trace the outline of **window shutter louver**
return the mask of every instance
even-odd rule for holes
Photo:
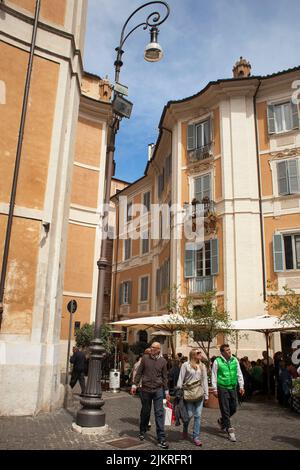
[[[132,282],[130,282],[132,281],[128,282],[128,304],[131,304],[132,300]]]
[[[195,126],[193,123],[192,125],[188,125],[187,134],[187,150],[191,150],[195,149],[196,144],[195,141]]]
[[[268,130],[269,134],[272,134],[276,132],[275,121],[275,109],[274,105],[269,105],[267,109],[268,125]]]
[[[280,234],[274,234],[273,237],[273,254],[274,268],[274,272],[283,272],[284,270],[284,253],[283,236]]]
[[[202,197],[201,202],[204,197],[208,197],[210,201],[211,197],[210,188],[210,174],[203,176],[203,184]]]
[[[299,193],[300,191],[299,177],[298,164],[298,160],[294,159],[292,160],[288,160],[287,162],[288,170],[289,188],[289,192],[290,194]]]
[[[191,243],[187,243],[185,247],[184,271],[184,273],[185,278],[190,278],[195,277],[195,254],[196,252],[194,248]]]
[[[218,239],[212,239],[211,241],[210,239],[210,243],[211,263],[211,274],[213,275],[217,275],[219,272],[219,262],[218,243]]]
[[[295,129],[299,128],[299,117],[298,104],[291,102],[292,118],[292,128]]]
[[[288,194],[289,193],[288,182],[287,165],[287,161],[283,161],[278,163],[277,164],[277,169],[278,189],[278,193],[282,195]]]

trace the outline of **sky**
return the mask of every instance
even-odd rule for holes
[[[167,0],[171,10],[169,18],[159,27],[159,41],[164,51],[164,58],[159,63],[149,63],[143,60],[144,49],[150,40],[149,30],[145,30],[141,27],[134,31],[124,45],[123,65],[120,75],[120,83],[129,87],[128,99],[134,104],[131,118],[122,120],[117,136],[115,153],[116,167],[115,177],[131,182],[143,176],[147,161],[148,144],[156,142],[158,135],[158,125],[164,107],[168,101],[182,99],[197,93],[213,80],[232,77],[232,67],[241,55],[249,60],[252,66],[252,75],[265,75],[300,65],[300,0]],[[134,10],[147,2],[138,0],[89,0],[84,60],[84,67],[86,71],[108,78],[113,84],[114,78],[114,63],[123,25]],[[150,5],[137,13],[128,25],[127,32],[145,20],[152,11],[160,11],[163,17],[165,10],[164,6]]]

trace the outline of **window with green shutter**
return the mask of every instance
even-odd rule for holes
[[[194,198],[201,203],[204,198],[208,198],[208,200],[211,200],[211,179],[210,174],[206,174],[201,176],[194,179]]]
[[[292,101],[287,102],[269,105],[267,109],[268,123],[268,130],[269,134],[280,133],[289,131],[293,129],[299,129],[299,113],[297,104],[294,104]]]
[[[194,124],[188,125],[187,132],[187,150],[199,149],[206,146],[210,145],[212,140],[212,123],[210,118],[203,121]]]
[[[273,254],[274,268],[274,272],[283,272],[284,270],[284,249],[283,238],[282,234],[274,234],[273,237]]]
[[[296,194],[300,192],[300,185],[299,164],[298,159],[291,159],[283,161],[277,163],[277,173],[278,189],[278,193],[281,195]]]

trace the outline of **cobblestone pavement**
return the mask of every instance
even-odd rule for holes
[[[62,450],[67,449],[114,450],[118,448],[107,443],[123,437],[136,438],[138,433],[140,406],[140,401],[138,397],[131,397],[125,390],[117,394],[106,392],[102,393],[105,403],[106,421],[109,427],[108,433],[103,437],[79,434],[72,430],[72,424],[76,411],[79,406],[79,397],[74,394],[74,399],[68,411],[64,409],[51,413],[41,413],[35,417],[0,417],[0,449],[19,449],[23,450],[52,449]],[[293,450],[300,449],[300,416],[271,402],[266,401],[244,402],[233,419],[233,423],[236,429],[237,443],[228,442],[226,436],[217,429],[216,422],[219,415],[219,411],[204,408],[202,418],[202,432],[203,450],[249,449],[256,450]],[[167,427],[167,437],[170,444],[170,450],[197,450],[191,441],[181,441],[181,427]],[[135,441],[136,446],[130,447],[130,450],[152,450],[157,449],[155,435],[154,417],[152,416],[152,428],[143,443]]]

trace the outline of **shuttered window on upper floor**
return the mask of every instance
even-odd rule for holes
[[[299,159],[288,159],[288,160],[277,162],[277,170],[278,192],[281,195],[296,194],[300,192],[300,184],[299,163]]]
[[[188,125],[187,134],[187,150],[192,150],[205,147],[212,143],[212,122],[210,118],[204,121],[194,124]]]
[[[300,269],[300,233],[292,234],[285,234],[277,233],[273,235],[273,252],[274,272],[282,272],[292,270]]]
[[[275,134],[289,131],[295,129],[299,129],[299,116],[298,105],[291,101],[282,103],[269,105],[267,109],[268,125],[268,130],[269,134]]]
[[[202,202],[204,198],[209,198],[207,199],[211,200],[211,177],[210,173],[205,175],[201,176],[194,179],[194,197],[197,201]]]
[[[119,305],[130,304],[131,304],[132,300],[132,283],[131,281],[127,281],[122,283],[121,283],[119,287]]]
[[[149,281],[149,277],[147,276],[140,278],[140,301],[143,302],[148,300]]]
[[[192,278],[203,277],[213,275],[217,275],[219,271],[219,266],[218,239],[212,239],[205,242],[204,246],[198,247],[197,244],[191,243],[186,243],[185,250],[184,270],[184,274],[185,278]]]

